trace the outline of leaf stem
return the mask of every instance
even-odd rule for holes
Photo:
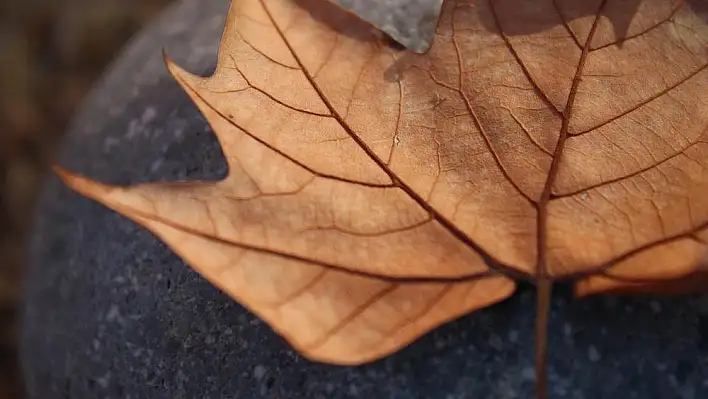
[[[547,353],[548,331],[548,326],[551,296],[553,283],[550,279],[543,277],[538,281],[537,290],[536,322],[535,345],[536,394],[536,399],[547,399]]]

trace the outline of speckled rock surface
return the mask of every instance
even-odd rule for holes
[[[361,367],[337,367],[312,363],[296,354],[264,324],[193,272],[160,241],[125,218],[67,190],[53,177],[46,182],[38,211],[25,292],[22,355],[30,399],[159,398],[529,398],[533,391],[533,292],[525,287],[509,300],[446,325],[389,358]],[[204,76],[212,72],[227,6],[227,0],[184,0],[138,37],[114,65],[84,105],[63,145],[60,162],[70,168],[110,183],[132,183],[157,180],[218,179],[226,173],[224,159],[211,131],[192,103],[165,71],[160,54],[162,45],[183,66]],[[650,299],[602,298],[574,301],[561,288],[554,295],[549,348],[551,398],[708,398],[708,301],[701,298]]]

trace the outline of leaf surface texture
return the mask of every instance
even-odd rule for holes
[[[67,185],[127,216],[158,235],[200,273],[264,319],[308,357],[333,363],[356,364],[385,356],[442,323],[510,296],[515,288],[514,278],[577,279],[578,294],[626,291],[671,291],[690,291],[705,274],[708,227],[708,9],[705,1],[653,0],[552,0],[444,1],[431,48],[423,55],[391,46],[375,28],[333,4],[314,0],[233,0],[221,46],[217,70],[210,78],[195,76],[168,60],[167,67],[214,128],[230,168],[227,179],[214,183],[147,184],[114,188],[58,168]]]

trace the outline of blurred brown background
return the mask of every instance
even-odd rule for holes
[[[0,399],[22,398],[22,383],[17,361],[16,344],[20,334],[17,306],[21,291],[25,236],[29,231],[34,202],[42,177],[51,161],[52,152],[77,106],[103,70],[132,35],[157,15],[171,0],[1,0],[0,5],[0,114]]]

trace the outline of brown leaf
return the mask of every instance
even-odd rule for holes
[[[59,174],[69,186],[127,216],[154,232],[201,274],[260,316],[309,358],[335,363],[357,364],[385,356],[441,323],[508,297],[514,290],[513,276],[540,282],[538,366],[544,366],[543,347],[551,281],[576,278],[579,295],[609,291],[670,291],[696,289],[686,283],[693,276],[704,281],[708,230],[708,31],[706,2],[657,0],[619,2],[574,0],[444,1],[433,46],[424,55],[390,47],[376,30],[350,13],[314,0],[234,0],[221,44],[217,69],[211,78],[197,77],[167,61],[167,67],[213,126],[231,168],[227,179],[217,183],[146,184],[129,187],[110,187],[58,168]]]

